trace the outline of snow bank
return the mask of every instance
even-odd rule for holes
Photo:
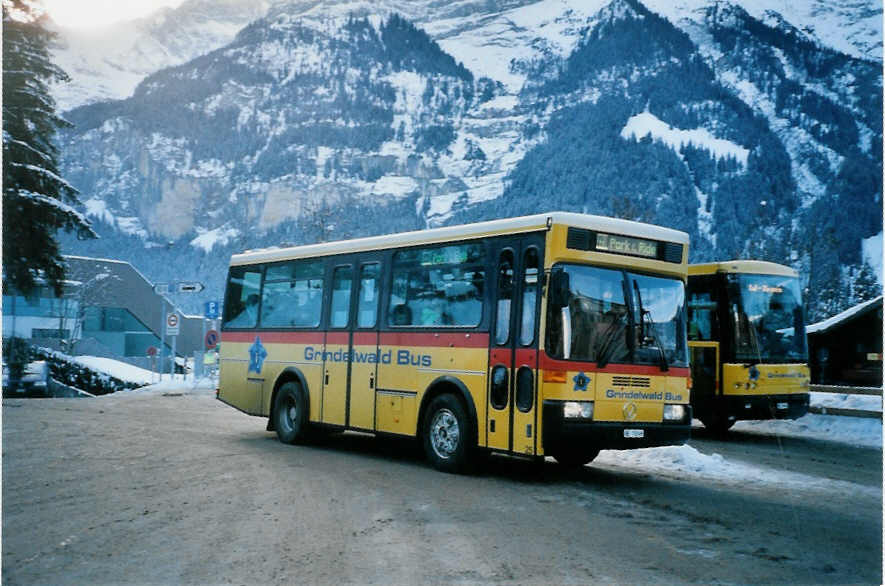
[[[638,471],[684,480],[706,480],[739,486],[743,489],[754,488],[786,487],[799,491],[830,491],[839,490],[857,492],[869,492],[877,496],[880,492],[874,487],[861,486],[853,483],[806,475],[727,459],[718,454],[704,454],[689,445],[618,451],[601,451],[593,466],[611,469]]]
[[[851,394],[841,394],[817,392],[811,392],[811,405],[830,408],[851,409],[882,412],[882,397]]]
[[[738,421],[733,429],[737,431],[767,435],[775,435],[785,437],[806,438],[843,443],[859,447],[882,448],[882,421],[875,419],[813,414],[809,414],[797,420]]]
[[[92,356],[78,356],[73,358],[73,361],[96,371],[105,373],[123,381],[139,384],[149,384],[155,376],[151,371],[134,366],[127,363],[107,358]]]

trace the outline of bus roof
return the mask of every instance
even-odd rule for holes
[[[731,260],[721,262],[696,264],[689,265],[688,270],[689,276],[698,275],[713,274],[718,272],[725,273],[737,273],[771,275],[798,277],[798,272],[790,267],[783,265],[766,261],[748,260]]]
[[[408,232],[284,248],[275,248],[256,250],[233,255],[231,259],[232,266],[262,262],[270,262],[291,259],[412,246],[431,243],[473,239],[497,235],[545,230],[548,225],[548,219],[552,223],[616,234],[633,236],[684,244],[689,244],[689,236],[685,232],[653,225],[615,218],[566,212],[552,212],[542,214]]]

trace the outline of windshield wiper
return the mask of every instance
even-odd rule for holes
[[[649,344],[656,343],[660,356],[660,367],[662,371],[669,371],[669,365],[664,351],[660,334],[656,327],[657,325],[651,318],[651,312],[645,309],[643,305],[640,289],[637,280],[633,278],[633,286],[638,304],[639,316],[639,341],[640,347],[648,347]],[[651,329],[654,336],[653,338],[647,338],[647,329]],[[648,321],[648,327],[646,324],[646,318]]]

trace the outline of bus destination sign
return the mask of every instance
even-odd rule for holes
[[[596,250],[614,253],[631,255],[652,258],[658,258],[658,242],[639,238],[616,235],[601,233],[597,233],[596,238]]]

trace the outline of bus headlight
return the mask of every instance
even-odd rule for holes
[[[570,401],[564,403],[563,412],[564,418],[577,419],[577,418],[588,419],[592,419],[594,404],[593,402],[578,402]]]
[[[686,413],[684,404],[665,404],[663,412],[663,421],[680,421],[684,419]]]

